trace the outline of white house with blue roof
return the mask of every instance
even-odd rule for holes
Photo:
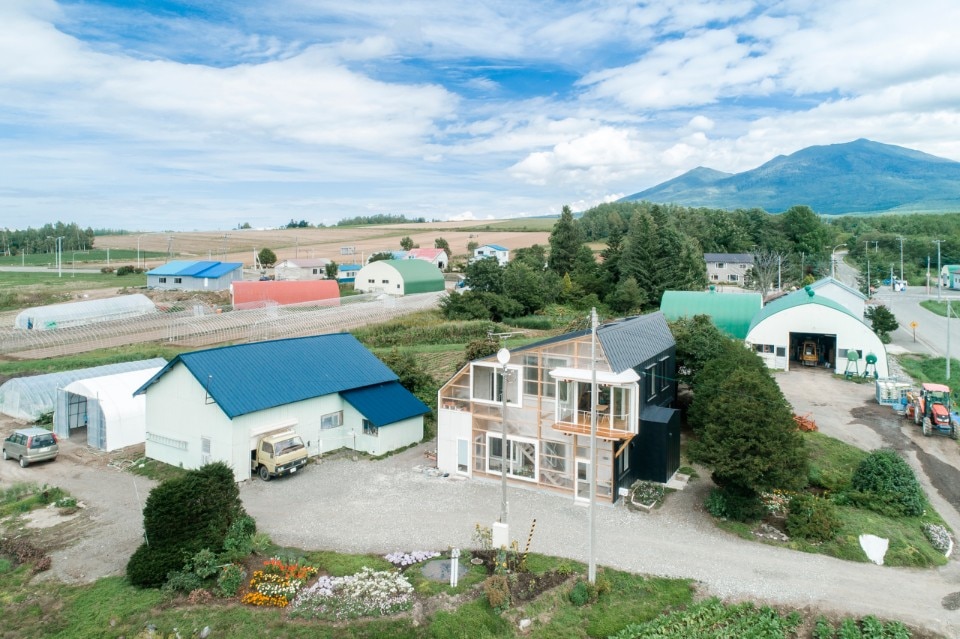
[[[806,347],[815,352],[816,361],[807,361],[806,365],[815,365],[843,375],[848,369],[861,375],[865,372],[867,355],[876,357],[875,370],[878,377],[887,377],[889,373],[887,356],[883,342],[864,321],[862,308],[856,306],[852,309],[836,300],[845,295],[856,301],[851,292],[832,285],[825,284],[816,288],[811,285],[769,303],[754,316],[744,342],[761,357],[770,369],[787,370],[804,365],[801,354]],[[856,365],[848,364],[855,357]]]
[[[378,456],[423,439],[423,417],[430,409],[401,385],[396,374],[349,334],[332,334],[221,347],[179,355],[134,393],[146,395],[146,456],[176,466],[193,469],[213,461],[223,461],[232,467],[238,482],[251,477],[250,459],[259,437],[275,431],[291,429],[301,435],[312,457],[344,447]]]
[[[242,263],[211,261],[172,261],[147,272],[147,286],[152,289],[171,290],[215,291],[228,290],[232,281],[243,280]]]
[[[472,261],[493,257],[497,259],[500,266],[506,265],[509,260],[509,249],[500,245],[492,244],[486,244],[475,249]]]

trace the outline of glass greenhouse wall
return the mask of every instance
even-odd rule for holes
[[[155,312],[156,308],[152,301],[143,294],[133,294],[101,299],[90,300],[29,308],[18,314],[15,320],[15,327],[28,330],[49,330],[133,317]]]
[[[54,373],[10,379],[0,387],[0,412],[16,419],[27,421],[36,421],[42,414],[54,411],[58,388],[63,388],[72,382],[79,380],[164,366],[167,361],[160,358],[121,363]]]

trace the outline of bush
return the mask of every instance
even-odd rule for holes
[[[840,521],[835,506],[828,500],[819,498],[806,492],[802,492],[793,496],[790,501],[786,524],[787,533],[791,536],[817,541],[829,541],[835,537],[840,528]]]
[[[484,591],[490,605],[496,612],[502,612],[509,608],[510,602],[510,593],[507,575],[492,575],[484,582]]]
[[[235,597],[246,580],[246,571],[240,566],[232,563],[222,568],[217,580],[217,587],[220,594],[225,597]]]
[[[116,276],[124,276],[132,274],[142,274],[144,271],[144,269],[136,267],[132,265],[126,265],[120,267],[116,269]]]
[[[589,603],[590,597],[588,583],[582,580],[578,580],[571,589],[569,595],[569,599],[572,604],[579,607],[585,606]]]
[[[162,591],[172,592],[189,593],[202,588],[203,584],[203,580],[194,572],[186,570],[180,571],[171,571],[162,587]]]
[[[230,561],[239,560],[249,555],[253,552],[253,548],[252,537],[255,532],[255,521],[247,515],[243,515],[232,522],[223,541],[224,555],[226,559]]]
[[[852,478],[851,485],[854,491],[850,496],[852,500],[862,506],[888,516],[920,516],[924,509],[924,498],[921,487],[909,465],[893,450],[885,449],[870,453],[858,466]]]
[[[760,519],[764,513],[764,505],[758,494],[741,491],[730,488],[714,488],[708,496],[704,507],[715,517],[744,522]]]
[[[165,583],[168,574],[181,569],[184,563],[182,555],[177,548],[166,548],[155,546],[151,546],[145,543],[140,546],[131,557],[126,566],[126,575],[131,584],[140,587],[159,587]]]
[[[100,269],[100,273],[107,274],[114,273],[115,269],[113,267],[105,266]]]

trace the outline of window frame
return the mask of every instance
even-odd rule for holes
[[[470,399],[474,402],[491,405],[498,405],[502,403],[500,391],[500,381],[502,377],[502,366],[496,364],[481,362],[475,362],[471,364],[470,377]],[[507,395],[507,405],[513,407],[523,407],[523,395],[522,391],[524,382],[522,366],[514,364],[507,364],[508,379],[512,370],[515,382],[511,384],[509,378],[507,388],[515,387],[515,392]],[[476,375],[477,369],[490,369],[493,377],[492,398],[480,397],[475,394],[476,386]]]
[[[321,414],[320,422],[321,430],[330,430],[344,426],[343,417],[343,409],[322,415]],[[325,425],[327,418],[333,418],[336,417],[336,419],[330,421],[336,421],[337,423],[329,425]]]

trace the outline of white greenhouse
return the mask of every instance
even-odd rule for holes
[[[12,379],[0,386],[0,412],[16,419],[27,421],[35,421],[45,413],[54,411],[56,403],[58,389],[64,388],[71,383],[79,380],[132,371],[157,368],[165,365],[166,361],[160,357],[151,359],[120,363],[48,374],[22,377]]]
[[[152,301],[143,294],[131,294],[102,299],[96,299],[52,305],[33,307],[20,312],[15,319],[15,328],[31,330],[49,330],[77,326],[138,316],[155,312],[156,308]]]
[[[141,370],[78,380],[57,391],[57,403],[54,415],[54,433],[63,438],[68,438],[79,429],[86,429],[86,439],[89,446],[106,451],[110,451],[145,442],[146,414],[145,395],[134,396],[134,392],[161,370],[162,365]]]

